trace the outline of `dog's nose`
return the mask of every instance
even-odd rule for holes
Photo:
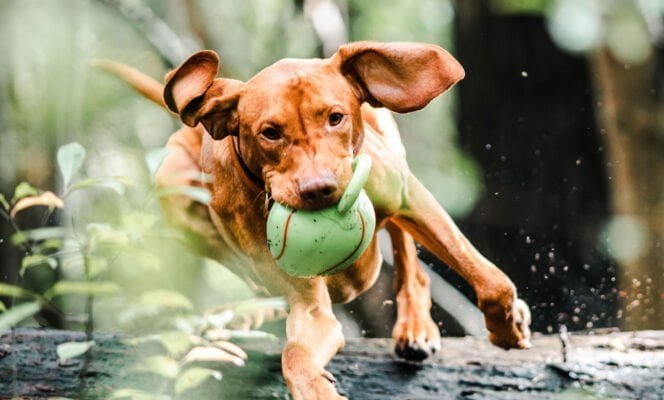
[[[332,176],[328,175],[326,176],[319,176],[301,179],[298,186],[301,197],[308,205],[321,206],[319,207],[330,205],[338,188],[337,180]]]

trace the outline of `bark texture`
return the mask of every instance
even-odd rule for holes
[[[631,329],[646,329],[664,326],[664,122],[664,101],[662,97],[661,50],[643,65],[631,66],[615,59],[605,48],[594,55],[592,61],[600,112],[599,119],[603,127],[602,135],[607,145],[607,161],[611,185],[612,207],[616,215],[634,217],[644,231],[643,242],[633,244],[644,247],[637,257],[622,260],[623,273],[620,285],[626,311],[625,326]]]
[[[393,357],[391,341],[384,339],[359,340],[350,342],[342,353],[334,358],[328,369],[337,377],[339,390],[353,400],[495,399],[619,399],[664,400],[664,331],[644,331],[632,333],[618,333],[572,334],[565,342],[566,353],[558,336],[539,336],[534,339],[534,348],[528,351],[503,351],[490,345],[486,341],[469,338],[450,338],[443,341],[443,350],[431,360],[422,364],[406,363]],[[22,329],[0,335],[0,398],[20,397],[26,398],[63,396],[88,399],[105,398],[113,389],[130,387],[139,388],[156,394],[159,390],[170,392],[172,383],[150,374],[130,369],[140,358],[160,351],[158,347],[144,346],[138,348],[125,345],[116,334],[97,334],[95,340],[97,344],[87,360],[83,357],[60,363],[56,354],[56,344],[73,340],[84,340],[83,333],[63,331]],[[222,381],[209,380],[193,390],[184,392],[179,398],[202,399],[289,399],[280,372],[280,350],[283,343],[276,342],[244,343],[250,356],[246,367],[224,367]]]

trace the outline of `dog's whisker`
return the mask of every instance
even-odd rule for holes
[[[256,196],[253,201],[254,202],[255,202],[259,201],[260,198],[264,196],[265,196],[267,200],[267,198],[269,195],[269,193],[264,190],[261,190]]]

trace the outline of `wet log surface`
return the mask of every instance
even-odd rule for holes
[[[349,341],[344,351],[335,357],[328,369],[337,377],[339,390],[353,400],[404,399],[408,400],[439,399],[664,399],[664,331],[582,334],[572,334],[566,342],[566,362],[561,339],[557,336],[540,336],[533,339],[534,348],[527,351],[502,351],[481,340],[470,338],[446,338],[443,343],[443,351],[421,365],[400,361],[392,354],[390,340],[376,339]],[[20,329],[0,334],[0,398],[19,397],[25,398],[62,396],[73,398],[105,398],[114,390],[120,388],[141,388],[152,393],[172,393],[172,382],[151,374],[138,372],[130,367],[143,357],[164,351],[155,345],[135,347],[126,344],[115,334],[95,334],[96,345],[87,358],[83,357],[60,363],[56,353],[57,343],[86,340],[82,333],[50,330]],[[288,399],[280,371],[279,353],[282,344],[277,342],[254,342],[242,344],[250,356],[246,367],[224,367],[222,382],[210,380],[192,390],[183,393],[180,398],[207,399]]]

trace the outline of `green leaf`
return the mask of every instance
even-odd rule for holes
[[[28,268],[45,264],[54,269],[57,267],[57,260],[52,257],[50,257],[43,255],[38,254],[34,255],[30,255],[26,256],[22,259],[22,265],[20,271],[20,275],[22,276]]]
[[[100,281],[92,282],[80,281],[64,280],[56,283],[49,289],[45,295],[46,298],[50,299],[57,296],[73,294],[87,296],[99,296],[115,294],[120,291],[120,287],[116,283],[108,281]]]
[[[227,352],[232,355],[237,357],[244,361],[248,359],[248,354],[237,345],[231,342],[223,340],[213,341],[212,345],[221,349]]]
[[[64,187],[67,188],[73,176],[81,167],[87,151],[77,142],[73,142],[59,148],[57,154],[57,160],[63,180]]]
[[[17,246],[23,244],[28,241],[38,241],[64,237],[67,231],[62,227],[47,227],[45,228],[39,228],[31,230],[21,231],[14,234],[11,239],[13,244]]]
[[[107,269],[108,265],[108,261],[106,258],[91,256],[85,256],[85,261],[87,265],[88,274],[90,278],[94,278]]]
[[[550,0],[491,0],[489,3],[491,9],[494,13],[510,15],[515,14],[523,14],[542,15],[548,8],[550,4]]]
[[[145,156],[145,160],[149,171],[150,177],[154,177],[159,168],[163,163],[165,159],[170,153],[170,149],[163,147],[148,151]]]
[[[180,293],[175,291],[161,289],[156,290],[145,291],[139,298],[138,303],[144,305],[150,305],[157,306],[161,308],[164,308],[189,311],[193,309],[193,305],[190,300]]]
[[[50,250],[56,250],[61,248],[62,246],[62,242],[63,241],[58,238],[54,238],[50,239],[47,239],[42,242],[39,246],[36,246],[41,250],[39,251]]]
[[[3,302],[0,301],[0,313],[4,313],[7,309]]]
[[[189,351],[182,361],[185,364],[196,362],[231,363],[239,367],[244,366],[245,364],[242,358],[222,348],[214,346],[202,346],[200,347],[195,347]]]
[[[231,309],[227,309],[217,313],[210,313],[205,316],[204,319],[207,324],[215,328],[225,328],[227,324],[231,322],[236,314]]]
[[[211,200],[211,195],[209,191],[204,188],[192,186],[187,186],[174,185],[170,186],[166,186],[161,188],[156,192],[159,197],[166,197],[174,195],[183,195],[189,197],[194,200],[204,204],[209,204]]]
[[[267,332],[256,330],[234,330],[230,331],[229,339],[254,340],[254,339],[259,340],[278,340],[278,337],[275,335]]]
[[[21,182],[16,186],[14,194],[12,198],[12,203],[16,202],[22,198],[29,196],[35,196],[39,195],[39,190],[35,188],[27,182]]]
[[[145,305],[132,302],[120,310],[119,315],[117,315],[117,322],[121,325],[146,324],[146,321],[152,321],[160,315],[160,312],[164,310],[154,305]],[[169,312],[168,317],[171,316]]]
[[[25,303],[17,305],[0,315],[0,332],[9,329],[22,321],[35,315],[40,311],[42,306],[38,301]]]
[[[126,254],[127,258],[131,260],[133,264],[142,269],[148,271],[157,271],[161,269],[162,265],[162,260],[158,256],[151,252],[146,250],[137,249],[133,251]]]
[[[9,210],[10,206],[4,195],[1,192],[0,194],[0,207],[1,205],[4,210]]]
[[[162,376],[166,378],[173,379],[179,374],[180,368],[178,362],[172,358],[167,356],[157,355],[144,358],[137,364],[132,367],[133,370],[152,373]]]
[[[193,344],[192,339],[189,334],[179,331],[173,331],[160,334],[159,339],[163,346],[167,349],[168,353],[174,357],[178,357],[180,356],[190,349]]]
[[[188,390],[190,390],[198,386],[210,378],[213,378],[217,380],[221,380],[222,376],[221,372],[210,369],[198,367],[192,367],[184,371],[177,379],[174,387],[176,395],[179,395]]]
[[[119,389],[111,393],[109,400],[128,400],[126,399],[135,400],[170,400],[170,396],[152,394],[147,392],[134,389],[126,388],[122,388],[124,389]]]
[[[125,186],[133,186],[134,182],[130,178],[119,176],[109,176],[105,177],[99,177],[83,179],[70,186],[63,198],[78,190],[94,187],[99,187],[111,189],[119,195],[123,195],[125,191]]]
[[[114,228],[108,224],[96,223],[91,223],[86,226],[86,231],[89,237],[90,245],[90,249],[94,250],[101,245],[107,245],[124,246],[130,243],[126,232]]]
[[[18,213],[25,209],[37,206],[44,206],[48,207],[50,212],[52,212],[54,208],[63,208],[64,204],[63,200],[50,191],[47,191],[37,196],[28,196],[24,197],[15,203],[10,213],[10,217],[13,219],[16,215]]]
[[[30,297],[36,295],[31,292],[16,286],[0,282],[0,296],[13,297]]]
[[[60,261],[61,266],[64,271],[70,271],[74,269],[84,269],[84,263],[85,259],[83,255],[79,253],[75,253],[73,254],[68,254],[63,256]]]
[[[135,240],[142,238],[157,222],[159,219],[155,214],[143,212],[130,212],[122,215],[122,224],[129,237]]]
[[[95,345],[95,341],[76,342],[72,341],[73,342],[65,342],[58,345],[56,351],[60,361],[64,361],[81,356],[91,349]]]

